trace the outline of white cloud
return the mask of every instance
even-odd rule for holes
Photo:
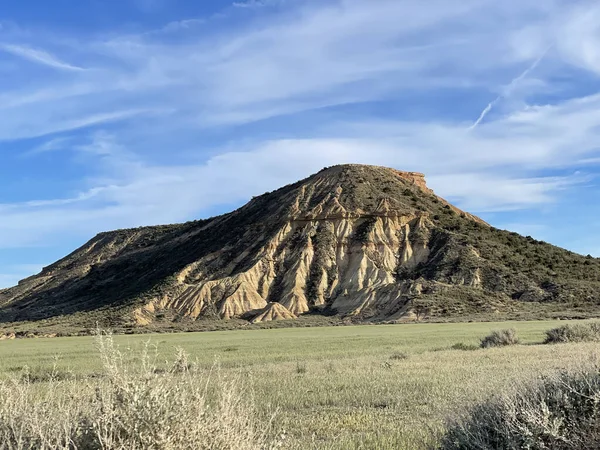
[[[23,153],[23,156],[32,156],[64,149],[67,144],[73,139],[69,137],[57,137],[44,142],[36,146],[27,152]]]
[[[298,2],[300,8],[293,14],[281,12],[255,26],[241,27],[236,31],[207,34],[211,27],[190,27],[203,19],[182,20],[166,26],[170,33],[184,32],[179,39],[160,41],[160,34],[116,37],[106,40],[82,40],[80,52],[84,52],[97,68],[78,75],[77,82],[45,80],[37,93],[14,92],[3,95],[3,105],[25,105],[36,111],[67,100],[70,106],[65,115],[80,115],[92,105],[133,105],[137,108],[154,107],[156,101],[197,117],[204,126],[241,123],[318,107],[383,98],[391,93],[403,91],[495,82],[490,70],[499,66],[521,63],[511,43],[502,43],[489,29],[489,19],[478,20],[482,2],[471,0],[457,4],[436,0],[425,9],[417,0],[389,1],[379,0],[369,3],[354,1],[312,3]],[[495,57],[481,58],[480,50],[492,46]],[[476,27],[460,28],[459,21],[482,22]],[[506,31],[500,21],[492,29],[501,34]],[[442,77],[436,67],[452,68]],[[398,17],[403,17],[402,26],[398,27]]]
[[[12,140],[44,136],[67,131],[71,131],[98,125],[121,121],[144,115],[149,116],[167,114],[171,111],[156,109],[128,109],[97,112],[88,112],[84,113],[83,108],[79,110],[80,114],[69,115],[68,107],[65,111],[58,111],[48,105],[48,108],[41,108],[35,112],[21,109],[14,110],[14,114],[8,115],[0,123],[0,140]]]
[[[204,25],[207,21],[206,19],[183,19],[185,20],[174,21],[170,22],[158,30],[153,30],[146,33],[146,35],[150,36],[158,34],[159,35],[163,33],[176,33],[182,31],[188,30],[197,26]]]
[[[267,6],[270,4],[281,2],[281,0],[248,0],[246,1],[239,2],[235,2],[232,4],[234,7],[241,8],[259,8]]]
[[[592,97],[553,107],[536,108],[483,125],[473,132],[467,132],[462,124],[442,125],[431,123],[385,122],[350,123],[321,129],[322,138],[286,139],[237,144],[238,151],[220,149],[206,163],[157,165],[145,162],[110,135],[97,133],[90,144],[75,149],[102,158],[101,172],[88,181],[93,187],[71,198],[0,206],[3,220],[0,224],[0,247],[36,244],[67,229],[85,236],[104,230],[146,224],[174,222],[208,215],[221,205],[241,204],[253,195],[272,190],[313,173],[325,166],[349,162],[391,166],[401,169],[424,171],[438,194],[451,199],[472,212],[512,210],[538,207],[553,202],[562,191],[588,182],[590,177],[570,171],[561,176],[532,175],[548,169],[563,169],[596,152],[596,143],[600,141],[600,98]]]
[[[109,39],[80,38],[75,54],[84,55],[95,69],[77,73],[77,79],[40,79],[36,89],[5,90],[0,105],[13,118],[11,127],[24,129],[33,136],[39,135],[28,119],[62,104],[61,121],[76,121],[81,117],[122,109],[125,104],[134,109],[162,107],[179,111],[193,126],[235,125],[322,107],[389,98],[399,94],[421,90],[423,96],[441,89],[488,89],[494,93],[507,79],[506,73],[514,74],[539,54],[558,33],[557,18],[571,17],[566,29],[584,13],[565,2],[528,0],[504,3],[472,0],[457,2],[433,0],[426,4],[417,0],[377,0],[373,1],[339,0],[319,2],[286,2],[286,8],[243,26],[228,29],[226,19],[218,19],[219,32],[214,26],[194,27],[207,21],[203,18],[183,19],[160,28],[158,33],[147,32],[139,35],[113,36]],[[551,63],[559,56],[573,58],[587,45],[593,48],[598,41],[593,34],[578,33],[579,39],[572,45],[561,45]],[[54,129],[55,117],[46,114],[40,120],[45,128]],[[517,41],[531,35],[537,36],[535,44],[519,46]],[[512,92],[524,97],[528,94],[512,87]],[[69,66],[56,57],[44,59]],[[168,39],[162,39],[165,30],[170,34]],[[26,137],[22,132],[15,137]]]
[[[32,48],[27,46],[10,44],[1,44],[0,49],[2,50],[24,59],[43,65],[62,70],[75,71],[82,71],[86,69],[62,61],[44,50]]]
[[[600,73],[600,49],[598,45],[600,41],[600,7],[597,3],[583,2],[583,6],[577,7],[567,13],[566,17],[556,19],[563,21],[563,26],[557,28],[557,45],[564,58],[569,62],[584,69],[592,71],[596,73]]]
[[[128,120],[128,127],[108,134],[95,134],[91,145],[72,147],[93,161],[80,182],[81,193],[54,199],[0,205],[0,247],[30,245],[66,233],[85,235],[111,228],[182,220],[207,214],[220,205],[237,203],[307,175],[326,165],[348,162],[370,163],[426,172],[439,194],[456,198],[463,207],[477,211],[536,207],[554,201],[561,191],[585,179],[564,171],[574,164],[597,159],[600,140],[600,96],[556,100],[550,105],[526,106],[532,89],[549,89],[548,72],[581,69],[600,74],[596,49],[600,47],[596,10],[557,0],[466,1],[430,0],[341,0],[317,2],[285,2],[290,9],[264,8],[266,15],[233,28],[220,21],[218,30],[204,19],[185,19],[136,36],[80,37],[75,54],[87,62],[73,66],[41,50],[33,35],[31,45],[13,48],[13,53],[62,70],[59,78],[34,76],[36,83],[9,87],[0,96],[0,136],[2,140],[27,138]],[[289,124],[281,130],[276,126],[259,139],[251,133],[211,145],[204,144],[204,134],[230,136],[228,127],[323,108],[402,98],[401,116],[384,120],[368,116],[325,115],[322,127]],[[466,111],[443,117],[434,111],[428,119],[410,117],[413,106],[423,99],[431,103],[448,90],[488,98],[500,94],[518,102],[520,109],[490,116],[469,133]],[[159,162],[150,156],[153,143],[146,139],[142,145],[135,137],[158,134],[167,142]],[[199,158],[184,161],[175,142],[183,136],[195,144]],[[553,42],[556,46],[536,69],[536,80],[524,79],[536,65],[531,63]],[[44,148],[56,148],[52,136]],[[506,82],[519,73],[523,74],[506,87]],[[266,2],[245,2],[250,7]],[[455,109],[463,107],[459,95]],[[95,70],[76,70],[86,65]],[[548,176],[547,170],[563,172]]]
[[[567,188],[582,181],[575,176],[565,177],[513,178],[509,176],[503,176],[481,173],[464,173],[438,176],[432,177],[430,185],[450,199],[459,203],[463,209],[470,211],[485,212],[518,210],[547,204],[553,202],[557,191]]]

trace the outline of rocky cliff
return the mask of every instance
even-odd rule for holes
[[[520,303],[555,303],[582,302],[592,306],[600,303],[600,261],[577,255],[542,242],[497,229],[439,198],[427,187],[423,174],[373,166],[347,165],[328,168],[304,180],[256,198],[234,212],[211,219],[178,225],[123,230],[100,234],[78,250],[11,289],[0,292],[0,321],[32,320],[106,310],[115,319],[146,325],[163,316],[195,320],[202,317],[245,318],[251,321],[290,319],[309,312],[336,314],[361,320],[399,320],[424,314],[438,316],[517,308]]]

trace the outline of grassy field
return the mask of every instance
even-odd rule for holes
[[[157,347],[157,361],[172,359],[177,347],[185,349],[200,366],[208,369],[219,363],[219,375],[240,374],[260,410],[266,413],[276,410],[275,427],[277,434],[285,434],[284,447],[326,449],[420,449],[431,445],[442,430],[445,419],[493,393],[514,386],[516,381],[530,379],[555,370],[579,364],[597,356],[598,344],[541,345],[545,330],[566,322],[537,321],[505,323],[416,324],[314,328],[295,328],[264,330],[118,336],[114,338],[122,348],[140,349],[147,340]],[[26,367],[41,380],[53,370],[60,376],[73,377],[75,383],[83,383],[101,370],[92,336],[48,339],[26,339],[0,342],[0,377],[20,375]],[[454,344],[477,345],[480,338],[496,328],[517,328],[522,345],[498,349],[452,350]]]

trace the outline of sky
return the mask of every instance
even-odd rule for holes
[[[423,172],[436,193],[500,228],[513,230],[585,254],[600,256],[600,4],[595,0],[302,0],[23,0],[0,4],[0,288],[7,287],[71,252],[101,231],[198,219],[228,212],[257,195],[305,177],[327,166],[342,163],[365,163]]]

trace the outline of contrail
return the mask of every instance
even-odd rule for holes
[[[502,93],[495,99],[487,105],[478,118],[469,129],[470,130],[475,128],[484,120],[487,115],[499,101],[508,96],[515,87],[534,70],[535,70],[549,52],[552,47],[553,46],[549,46],[528,68],[517,77],[512,80],[506,87]]]
[[[20,45],[0,44],[0,50],[10,53],[14,55],[32,62],[63,70],[78,71],[84,71],[84,68],[72,65],[62,61],[45,51]]]

